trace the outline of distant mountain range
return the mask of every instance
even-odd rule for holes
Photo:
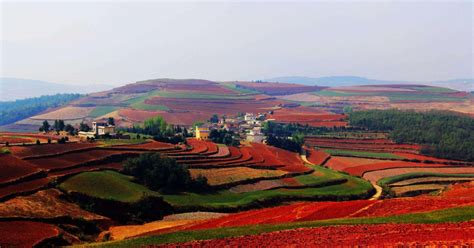
[[[51,95],[59,93],[78,93],[83,94],[103,91],[108,90],[113,88],[113,86],[100,84],[91,86],[92,85],[75,85],[55,83],[37,80],[24,79],[16,78],[5,78],[0,78],[0,101],[10,101],[14,100],[34,97],[38,97],[44,95]]]
[[[466,91],[470,92],[474,90],[474,79],[457,79],[442,81],[423,82],[415,81],[396,81],[384,80],[370,79],[362,77],[352,76],[341,76],[319,77],[318,78],[299,76],[290,76],[286,77],[282,77],[268,78],[261,81],[274,82],[280,82],[301,84],[308,85],[314,85],[332,87],[362,85],[392,84],[421,84],[442,87],[450,88],[455,90]]]

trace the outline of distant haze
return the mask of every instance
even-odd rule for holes
[[[201,78],[213,80],[245,80],[269,78],[281,75],[304,75],[310,77],[349,75],[398,81],[433,81],[460,78],[473,78],[473,1],[443,2],[314,2],[261,3],[243,2],[211,3],[181,2],[111,2],[45,3],[1,2],[1,46],[0,77],[28,78],[53,82],[66,82],[78,84],[121,84],[155,78]]]

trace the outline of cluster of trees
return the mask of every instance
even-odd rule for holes
[[[290,137],[294,135],[299,133],[303,133],[306,135],[318,135],[328,133],[340,132],[349,131],[358,131],[363,130],[363,128],[357,127],[313,127],[306,124],[304,125],[296,123],[282,124],[284,123],[277,123],[272,121],[264,122],[263,131],[266,136],[272,135],[282,137]]]
[[[175,144],[181,142],[185,142],[185,138],[189,137],[189,133],[186,128],[169,124],[160,116],[155,117],[151,118],[144,121],[143,125],[135,125],[130,128],[126,128],[125,131],[129,132],[142,134],[149,135],[153,136],[154,139],[158,141],[167,142]]]
[[[474,161],[474,119],[469,117],[453,113],[437,111],[425,112],[404,111],[394,110],[370,110],[368,111],[360,111],[349,114],[349,121],[351,125],[362,127],[369,130],[390,132],[390,138],[399,143],[415,143],[427,145],[421,151],[423,154],[442,158]]]
[[[173,193],[187,191],[201,192],[209,189],[209,186],[205,177],[199,175],[197,178],[193,179],[187,167],[179,164],[174,159],[167,157],[163,157],[158,153],[145,153],[136,158],[128,159],[124,164],[124,173],[134,176],[139,182],[151,189],[165,193]]]
[[[267,144],[273,146],[287,150],[300,153],[302,150],[302,146],[304,143],[304,135],[300,134],[296,134],[291,137],[280,137],[272,135],[267,136]]]
[[[44,96],[33,98],[29,98],[20,100],[3,102],[0,101],[0,125],[4,125],[12,123],[35,115],[50,108],[55,108],[66,104],[73,100],[77,99],[82,96],[79,94],[55,94],[57,95]]]
[[[210,131],[209,136],[209,140],[210,138],[213,142],[218,143],[224,144],[232,146],[236,146],[240,145],[239,137],[233,131],[229,131],[224,129],[220,130],[214,129]]]
[[[71,135],[76,135],[77,133],[77,129],[76,129],[70,124],[65,124],[63,120],[55,120],[53,125],[51,126],[47,120],[46,120],[44,121],[43,121],[42,125],[39,129],[39,131],[44,132],[55,131],[58,133],[61,131],[65,131],[69,133]]]

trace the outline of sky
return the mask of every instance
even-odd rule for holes
[[[375,1],[367,2],[342,1],[334,2],[247,2],[239,1],[201,2],[94,2],[9,2],[1,1],[1,25],[0,76],[32,79],[75,84],[107,84],[116,85],[154,78],[200,78],[212,80],[251,80],[283,76],[308,76],[312,77],[346,75],[354,75],[377,79],[425,81],[474,77],[473,44],[473,1],[443,2],[410,1],[396,2]]]

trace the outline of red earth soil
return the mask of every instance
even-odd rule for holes
[[[225,227],[264,224],[274,224],[290,222],[339,218],[345,217],[373,203],[371,202],[372,201],[360,200],[359,201],[337,202],[303,202],[284,206],[247,211],[239,213],[233,214],[192,226],[188,229],[192,230]]]
[[[313,86],[308,86],[295,84],[285,83],[277,83],[265,82],[261,83],[251,82],[238,82],[235,84],[239,87],[246,89],[255,90],[266,94],[273,95],[283,95],[301,93],[306,92],[319,91],[325,87]]]
[[[409,159],[416,159],[421,161],[428,160],[436,162],[450,162],[450,160],[443,159],[427,156],[417,154],[402,152],[395,152],[392,154],[399,156]]]
[[[118,148],[126,150],[127,149],[135,149],[152,150],[156,150],[169,149],[176,148],[176,145],[175,145],[168,143],[161,142],[155,141],[150,141],[141,144],[125,145],[118,145],[112,146],[112,148],[117,149]]]
[[[47,139],[49,138],[53,140],[57,140],[61,138],[60,136],[47,134],[29,133],[24,133],[6,132],[0,132],[0,135],[11,136],[21,136],[28,137],[36,139]]]
[[[273,153],[272,153],[268,150],[266,145],[258,143],[252,143],[253,150],[254,150],[262,156],[264,160],[265,161],[259,165],[264,166],[284,166],[284,164],[275,157]]]
[[[30,156],[48,155],[55,154],[60,154],[66,152],[73,151],[90,148],[91,147],[95,147],[98,145],[95,143],[68,143],[64,144],[46,144],[26,146],[12,146],[10,149],[14,155],[22,158]]]
[[[347,168],[342,170],[343,171],[355,176],[363,176],[364,173],[370,171],[380,170],[392,168],[420,168],[445,167],[449,167],[448,165],[440,164],[429,164],[409,162],[399,161],[388,161],[390,162],[377,163],[362,165]]]
[[[97,150],[91,150],[91,151],[72,153],[70,153],[53,157],[42,158],[29,160],[30,162],[34,164],[38,167],[43,169],[54,170],[59,170],[78,165],[84,163],[104,159],[113,155],[124,154],[124,151]],[[127,154],[139,153],[141,152],[127,151]]]
[[[37,173],[42,171],[34,165],[26,161],[24,161],[14,156],[5,154],[0,154],[0,184],[14,181]]]
[[[330,156],[327,152],[326,154],[323,150],[317,149],[319,150],[311,149],[307,151],[309,152],[308,153],[307,157],[308,161],[316,165],[322,165]]]
[[[67,176],[84,172],[94,171],[101,170],[115,170],[119,171],[123,169],[123,167],[122,163],[109,162],[104,164],[89,166],[79,167],[53,172],[48,173],[49,178],[50,177],[60,177]]]
[[[187,140],[188,146],[189,144],[192,148],[192,152],[197,154],[201,153],[205,153],[208,149],[208,147],[205,141],[201,141],[197,139],[193,138],[188,138]]]
[[[410,213],[431,211],[456,207],[467,206],[474,206],[474,182],[469,182],[452,186],[440,196],[422,196],[407,198],[401,198],[382,200],[362,200],[339,202],[302,202],[284,206],[246,211],[225,216],[192,226],[187,228],[192,230],[249,225],[256,224],[274,224],[299,221],[309,221],[338,218],[357,217],[371,217],[396,215]]]
[[[9,137],[4,136],[0,136],[0,144],[5,144],[7,141],[9,144],[20,143],[30,143],[35,141],[34,139],[28,138]]]
[[[49,184],[49,179],[47,178],[39,178],[41,179],[30,180],[32,181],[23,182],[3,187],[0,187],[0,199],[2,199],[6,197],[10,197],[14,195],[32,192],[36,191],[45,187]]]
[[[303,161],[301,159],[297,153],[295,153],[282,149],[274,147],[269,146],[265,147],[283,164],[286,166],[279,168],[282,170],[290,172],[305,172],[311,170],[309,167],[305,166]]]
[[[378,151],[376,150],[385,151],[406,151],[416,153],[421,149],[421,145],[411,144],[398,144],[394,143],[389,140],[384,141],[379,139],[374,139],[372,144],[370,140],[360,139],[362,140],[353,139],[330,139],[324,138],[306,137],[304,141],[313,146],[323,147],[330,148],[346,148],[354,150],[371,150]]]
[[[384,246],[423,247],[426,245],[439,247],[450,246],[459,246],[468,247],[474,244],[474,222],[432,224],[388,224],[354,225],[331,226],[312,228],[304,228],[266,233],[256,235],[235,237],[211,240],[197,241],[185,243],[164,245],[158,247],[260,247],[263,243],[267,247],[359,247],[379,247]]]
[[[56,226],[49,224],[37,222],[27,221],[8,221],[4,222],[0,222],[0,245],[3,247],[32,247],[43,241],[47,239],[56,237],[60,235],[60,230]]]

